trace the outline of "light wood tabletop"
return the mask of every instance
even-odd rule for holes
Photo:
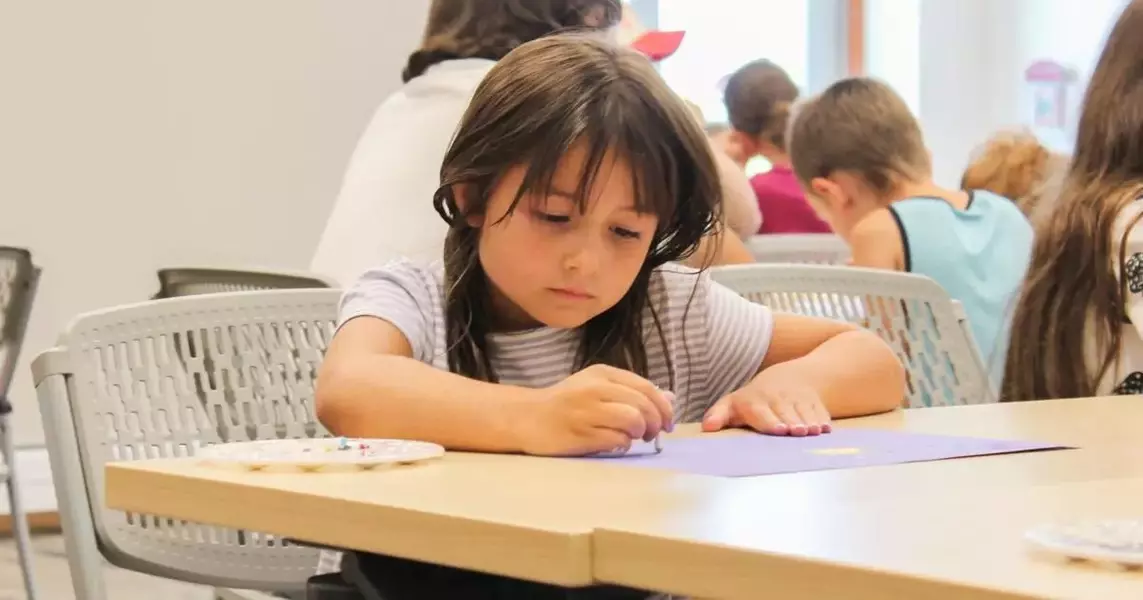
[[[897,590],[933,592],[973,590],[985,597],[1025,597],[1051,590],[1026,578],[1057,582],[1066,591],[1097,584],[1112,597],[1129,588],[1143,598],[1142,577],[1058,565],[1036,559],[1022,548],[1020,537],[1026,526],[1047,520],[1136,511],[1143,488],[1143,448],[1136,443],[1143,407],[1137,398],[1107,398],[903,411],[839,423],[843,427],[868,427],[918,432],[1046,441],[1080,446],[1084,449],[751,478],[728,479],[618,466],[604,462],[456,453],[426,464],[380,471],[314,474],[245,473],[206,466],[187,459],[113,463],[106,468],[106,501],[110,508],[267,532],[325,545],[355,549],[568,586],[607,582],[708,597],[756,597],[760,590],[823,590],[833,582],[848,582],[870,592],[863,596],[846,589],[837,598],[885,597]],[[696,435],[692,425],[675,435]]]
[[[960,599],[1057,598],[1104,600],[1143,598],[1143,573],[1084,563],[1070,563],[1034,549],[1024,541],[1024,533],[1033,526],[1091,518],[1140,518],[1143,478],[1123,478],[1025,486],[971,486],[941,494],[828,495],[830,487],[805,485],[742,489],[702,496],[702,511],[648,510],[618,528],[602,527],[594,535],[594,572],[599,581],[705,598],[755,598],[759,597],[875,599],[892,598]]]

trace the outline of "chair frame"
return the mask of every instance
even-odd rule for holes
[[[171,267],[157,270],[160,289],[151,299],[162,299],[194,295],[172,293],[172,288],[176,285],[179,278],[196,278],[219,285],[233,286],[226,292],[283,289],[340,288],[338,284],[331,279],[318,274],[299,271],[289,271],[266,269],[231,269],[207,267]]]
[[[814,264],[845,265],[851,254],[849,247],[839,236],[832,234],[766,234],[751,236],[745,243],[757,263],[762,264]]]
[[[8,396],[25,336],[42,270],[34,265],[30,252],[25,249],[5,246],[0,248],[0,258],[9,258],[16,266],[9,302],[5,308],[4,331],[0,331],[0,342],[7,346],[0,369],[0,450],[6,467],[0,478],[8,487],[9,505],[21,568],[24,578],[25,592],[29,600],[33,600],[37,597],[31,556],[33,552],[31,545],[29,524],[19,491],[15,449],[10,419],[13,408]]]
[[[77,600],[106,600],[107,593],[102,570],[104,557],[112,564],[126,569],[181,581],[220,588],[253,589],[295,594],[304,593],[307,580],[314,572],[298,570],[296,580],[284,581],[272,578],[244,580],[195,570],[194,565],[177,568],[151,561],[116,543],[105,528],[105,514],[120,514],[102,507],[103,468],[111,459],[93,454],[101,450],[89,442],[90,431],[84,431],[82,403],[88,400],[78,388],[77,378],[83,358],[78,330],[112,323],[121,315],[138,319],[157,319],[202,311],[221,314],[230,309],[256,310],[258,306],[329,305],[330,319],[335,319],[339,290],[305,289],[223,293],[151,301],[88,313],[75,319],[61,338],[60,346],[41,353],[31,364],[39,400],[73,585]],[[317,566],[319,550],[296,545],[298,564],[307,563]],[[227,594],[217,590],[218,598]]]

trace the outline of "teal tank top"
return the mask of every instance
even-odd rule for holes
[[[906,271],[930,277],[943,287],[953,299],[963,304],[974,338],[982,353],[994,386],[999,387],[1007,350],[1011,313],[1029,263],[1033,238],[1032,226],[1012,201],[986,190],[973,190],[966,210],[959,210],[943,199],[930,197],[912,197],[895,202],[889,206],[900,230],[904,249]]]

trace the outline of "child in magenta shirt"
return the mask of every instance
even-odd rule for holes
[[[762,156],[772,164],[771,170],[753,177],[751,181],[763,218],[759,234],[794,233],[833,233],[828,224],[820,218],[806,200],[800,184],[791,169],[784,139],[791,107],[798,97],[799,91],[786,72],[768,60],[758,60],[743,66],[728,79],[725,89],[724,98],[736,143],[749,157]]]

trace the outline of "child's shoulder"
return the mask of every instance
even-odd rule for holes
[[[652,273],[649,285],[648,302],[659,314],[684,313],[695,305],[703,302],[711,284],[711,279],[708,272],[676,263],[668,263],[655,269]]]
[[[414,296],[426,295],[438,296],[443,288],[444,273],[442,264],[438,262],[424,263],[402,258],[393,260],[383,265],[364,272],[350,289],[355,290],[366,290],[380,286],[399,287]]]
[[[653,270],[651,278],[651,288],[676,293],[680,290],[687,290],[694,289],[696,285],[709,280],[709,275],[706,271],[687,266],[680,263],[667,263]]]

